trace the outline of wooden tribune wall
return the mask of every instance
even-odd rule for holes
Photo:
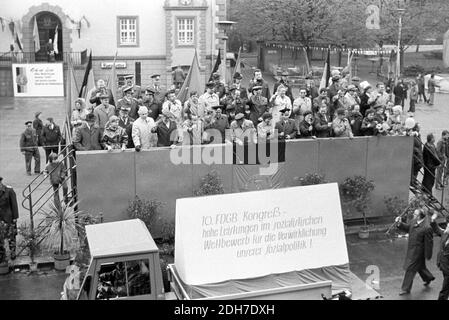
[[[329,182],[343,182],[348,176],[361,175],[373,180],[376,186],[372,196],[372,211],[370,216],[376,217],[388,215],[384,202],[385,196],[397,196],[401,199],[408,201],[413,143],[413,137],[361,137],[350,140],[345,138],[287,141],[285,153],[285,163],[280,164],[276,177],[264,177],[259,174],[260,165],[214,164],[173,164],[170,157],[172,150],[164,148],[137,153],[133,151],[117,152],[98,151],[77,153],[77,169],[79,198],[81,202],[80,209],[97,213],[102,212],[106,222],[127,219],[125,211],[129,203],[136,195],[145,199],[156,199],[165,203],[162,210],[163,220],[174,222],[176,199],[193,196],[195,190],[199,187],[201,178],[211,171],[216,170],[222,179],[225,192],[230,193],[269,188],[297,186],[297,179],[309,173],[323,173]],[[182,150],[192,159],[195,151],[210,153],[211,148],[222,152],[222,159],[225,160],[225,151],[230,151],[227,145],[214,146],[205,146],[183,147]],[[360,217],[345,213],[344,219]],[[298,206],[308,199],[291,199],[298,202]],[[277,179],[277,183],[269,182]]]

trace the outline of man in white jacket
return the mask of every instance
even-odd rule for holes
[[[139,117],[138,119],[134,121],[132,128],[132,138],[135,146],[135,150],[139,153],[141,149],[149,149],[153,147],[156,147],[157,143],[157,136],[151,132],[151,129],[156,126],[154,119],[152,117],[148,117],[148,108],[144,106],[141,106],[138,111]]]

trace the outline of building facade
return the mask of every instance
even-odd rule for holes
[[[117,72],[119,85],[125,75],[133,75],[136,83],[144,87],[151,84],[150,76],[156,73],[161,74],[162,83],[170,86],[172,82],[172,72],[178,65],[187,71],[192,62],[195,50],[197,51],[201,72],[208,78],[219,49],[222,45],[217,22],[226,19],[226,0],[130,0],[126,1],[116,0],[93,1],[89,0],[68,1],[64,0],[49,0],[45,2],[34,0],[0,0],[2,24],[0,35],[0,88],[0,96],[5,94],[5,88],[13,85],[8,78],[8,57],[12,54],[19,58],[18,62],[47,62],[46,46],[50,39],[54,40],[58,50],[56,61],[72,62],[75,66],[77,78],[81,80],[88,53],[92,50],[94,75],[96,79],[107,79],[116,54]],[[35,40],[36,24],[38,29],[40,50],[36,52]],[[16,33],[23,50],[18,49],[19,45],[15,38]],[[15,52],[11,53],[13,43]]]

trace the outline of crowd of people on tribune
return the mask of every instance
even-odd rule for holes
[[[133,83],[132,75],[125,78],[126,84],[114,95],[103,80],[99,80],[88,101],[78,98],[71,116],[73,144],[77,151],[104,150],[120,150],[133,149],[137,151],[160,147],[174,147],[178,145],[221,143],[234,143],[241,144],[278,139],[308,139],[387,135],[394,136],[409,135],[415,137],[411,184],[415,184],[419,170],[426,168],[422,183],[424,191],[431,193],[436,179],[436,189],[440,188],[447,183],[446,163],[449,156],[448,143],[449,135],[447,131],[443,132],[443,138],[436,145],[433,135],[428,136],[425,145],[421,142],[420,129],[414,118],[416,104],[421,102],[433,105],[436,84],[433,73],[427,84],[429,97],[426,96],[424,77],[420,74],[411,83],[405,83],[402,79],[395,85],[390,81],[373,85],[356,77],[351,78],[337,70],[332,71],[328,86],[319,88],[311,75],[306,77],[305,84],[299,91],[299,96],[294,97],[287,73],[283,73],[271,90],[261,71],[256,69],[247,89],[242,85],[243,75],[237,72],[233,75],[232,85],[224,85],[218,73],[214,73],[203,92],[190,92],[186,102],[177,99],[181,86],[177,82],[168,91],[161,83],[161,77],[158,73],[151,76],[152,84],[143,90]],[[26,121],[27,127],[20,140],[21,151],[25,156],[27,174],[31,176],[31,159],[35,159],[34,173],[40,173],[40,158],[38,146],[44,147],[47,164],[51,153],[58,153],[58,146],[63,139],[60,128],[50,116],[44,126],[38,111],[34,121]],[[406,112],[405,102],[408,97],[410,102]]]

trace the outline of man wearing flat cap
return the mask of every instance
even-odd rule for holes
[[[81,151],[102,150],[101,142],[103,135],[104,130],[101,129],[96,123],[96,118],[94,114],[91,113],[86,115],[86,122],[79,127],[75,132],[75,135],[73,139],[73,143],[77,151]]]
[[[44,148],[46,156],[46,163],[50,162],[49,161],[49,156],[52,152],[58,155],[58,150],[59,144],[62,140],[62,134],[59,126],[54,123],[54,119],[51,117],[49,117],[46,124],[43,129],[42,134],[42,141]]]
[[[16,256],[16,246],[17,224],[17,220],[19,216],[18,210],[18,206],[15,192],[13,188],[2,183],[4,178],[0,177],[0,220],[6,224],[7,228],[7,232],[6,239],[7,237],[10,252],[10,256],[11,260],[15,260]],[[0,243],[0,255],[5,254],[4,243]]]
[[[244,113],[240,113],[235,116],[235,120],[231,123],[230,128],[230,142],[235,143],[242,145],[246,142],[247,143],[257,143],[257,134],[256,130],[252,121],[245,119]]]
[[[161,75],[159,74],[153,74],[152,76],[151,74],[152,84],[150,87],[154,92],[154,98],[156,102],[157,103],[159,103],[162,107],[162,105],[165,100],[167,89],[163,86],[161,84]]]
[[[155,89],[151,88],[152,87],[147,87],[144,93],[143,101],[142,105],[147,107],[149,111],[149,116],[153,118],[156,122],[158,118],[162,111],[162,104],[158,103],[155,98],[155,93],[156,95]]]
[[[131,149],[135,147],[133,142],[132,135],[132,127],[133,123],[136,119],[129,117],[129,110],[126,106],[122,106],[119,113],[119,120],[118,125],[125,130],[126,133],[128,137],[127,141],[127,145],[126,147],[127,149]]]
[[[104,130],[106,123],[110,120],[108,119],[114,115],[115,115],[115,106],[109,104],[109,98],[107,94],[103,93],[98,96],[99,100],[100,98],[101,104],[97,106],[94,110],[93,114],[95,115],[96,119],[96,123],[99,127],[100,129]]]
[[[254,71],[254,77],[250,82],[248,90],[250,92],[254,91],[252,90],[254,86],[261,86],[262,88],[262,96],[269,100],[271,96],[270,93],[269,86],[268,88],[268,83],[263,79],[262,72],[259,68]]]
[[[25,157],[26,171],[27,175],[31,176],[31,161],[34,157],[35,166],[34,167],[34,173],[40,174],[40,154],[38,148],[38,138],[36,132],[36,130],[32,128],[32,121],[25,122],[26,130],[21,134],[20,143],[20,148],[22,153]]]
[[[254,125],[255,126],[257,126],[260,121],[263,114],[267,112],[268,112],[269,108],[268,101],[262,94],[263,88],[260,86],[255,86],[253,87],[252,88],[252,94],[249,103],[248,103],[251,111],[250,118]]]
[[[287,108],[283,108],[285,109],[280,110],[280,121],[278,121],[275,125],[275,130],[277,130],[277,132],[279,139],[284,139],[288,140],[291,139],[295,139],[297,136],[298,130],[296,124],[294,120],[290,118],[290,110]]]
[[[237,72],[236,72],[233,77],[233,85],[237,91],[238,90],[240,93],[240,97],[244,103],[247,103],[249,101],[247,88],[244,87],[241,82],[242,82],[243,77],[241,73]]]
[[[137,118],[138,102],[136,98],[134,98],[134,91],[132,86],[128,86],[130,87],[123,88],[123,98],[119,100],[117,106],[116,115],[118,115],[123,106],[124,107],[128,109],[129,109],[129,116],[134,119]]]
[[[41,133],[42,135],[43,126],[44,126],[43,122],[40,118],[40,115],[43,113],[39,111],[35,113],[35,118],[33,122],[33,127],[36,131],[36,133],[38,137],[38,146],[42,146]]]
[[[279,81],[278,81],[274,84],[273,93],[276,93],[279,87],[279,86],[283,85],[286,89],[286,96],[289,97],[292,103],[294,102],[293,93],[292,95],[292,90],[288,82],[288,78],[289,74],[287,71],[283,71],[280,77]]]

